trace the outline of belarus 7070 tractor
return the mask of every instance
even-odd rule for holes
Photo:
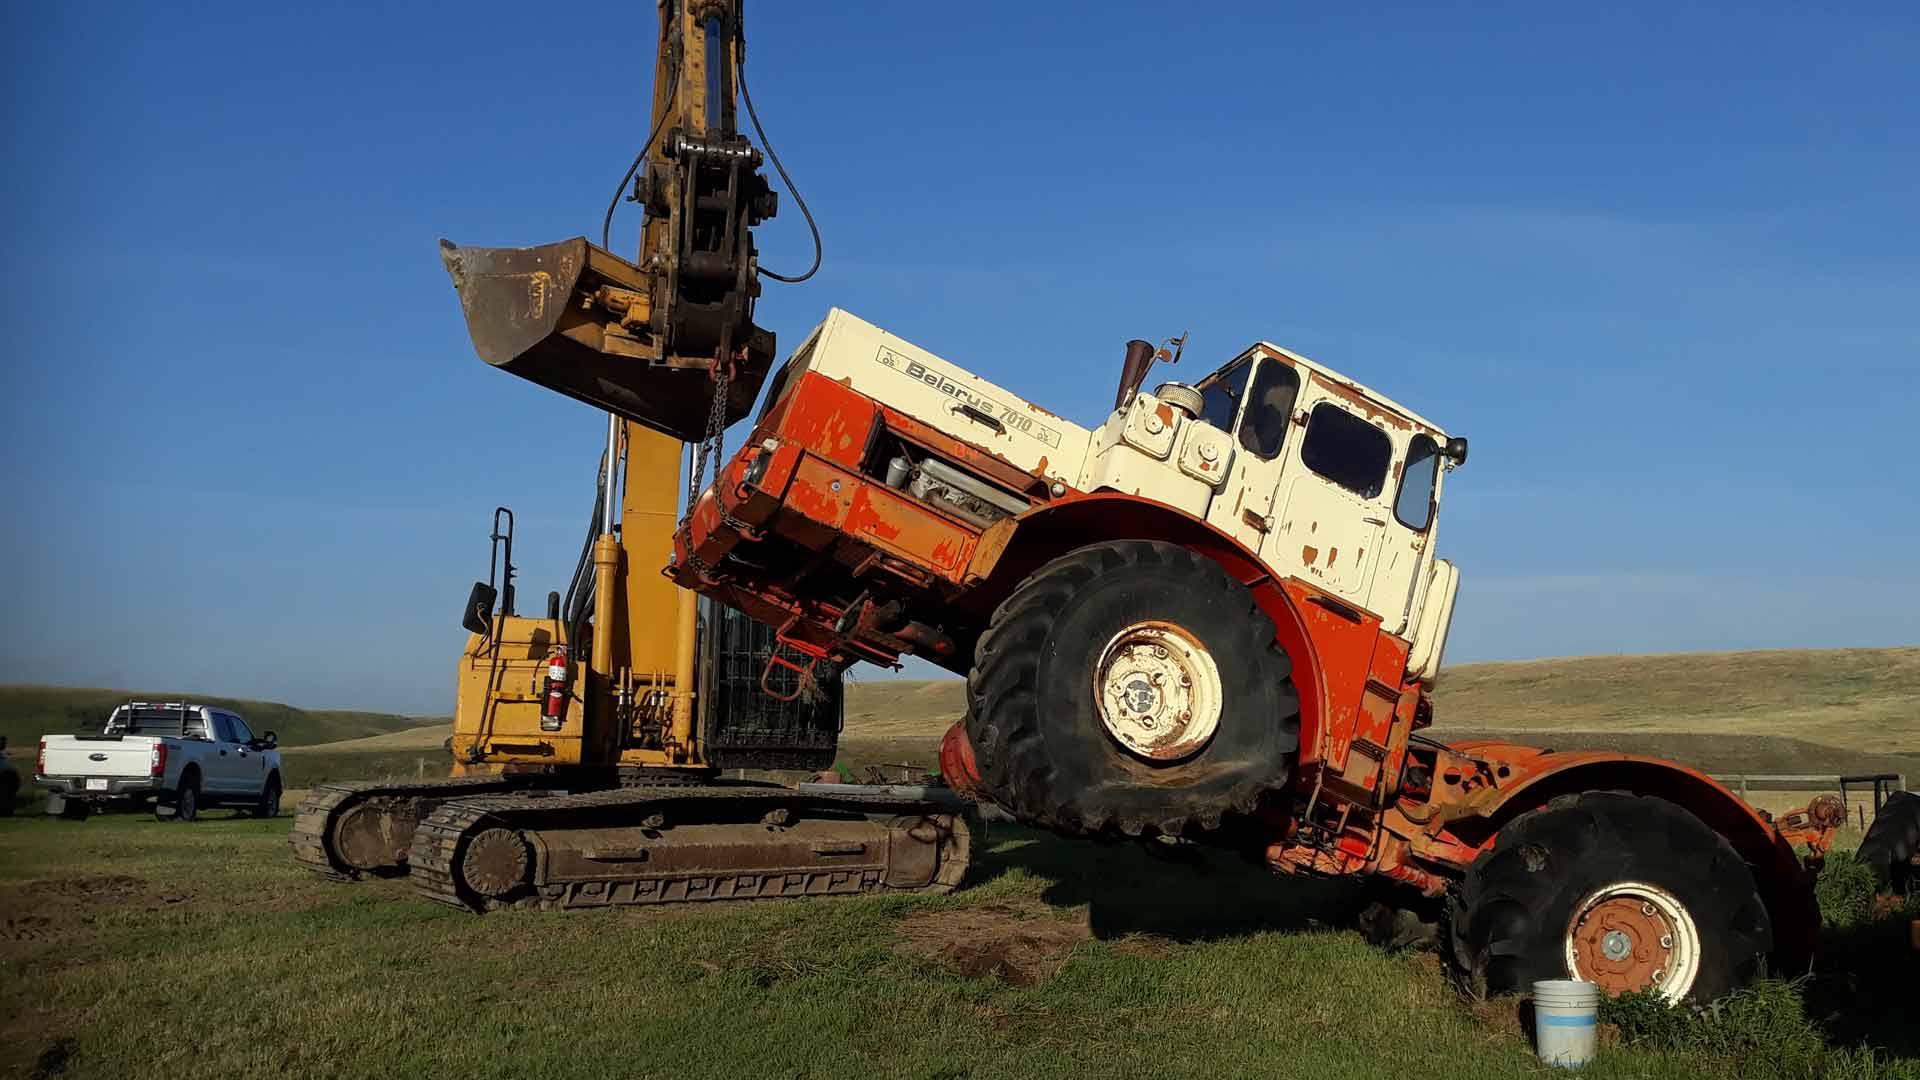
[[[947,735],[940,759],[949,781],[1033,824],[1087,838],[1172,836],[1238,847],[1284,873],[1381,876],[1448,905],[1451,961],[1476,993],[1521,991],[1537,978],[1582,977],[1613,991],[1651,989],[1673,1000],[1710,1000],[1767,970],[1804,966],[1816,924],[1811,878],[1838,818],[1824,802],[1775,822],[1697,770],[1620,752],[1558,752],[1494,741],[1443,743],[1424,735],[1458,586],[1458,570],[1434,552],[1443,477],[1467,459],[1467,442],[1388,398],[1292,351],[1259,342],[1196,384],[1140,389],[1156,355],[1147,342],[1129,343],[1113,412],[1095,429],[1084,428],[837,309],[778,370],[751,435],[693,507],[668,572],[677,582],[766,621],[792,649],[825,662],[893,662],[910,653],[968,677],[968,715]]]

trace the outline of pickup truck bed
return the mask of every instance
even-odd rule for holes
[[[272,732],[256,739],[241,717],[227,710],[180,703],[157,705],[135,701],[115,709],[99,734],[43,736],[34,781],[53,795],[63,816],[83,818],[89,808],[108,803],[152,803],[157,816],[170,820],[193,821],[199,809],[215,806],[242,806],[266,817],[278,813],[281,789],[280,759]]]

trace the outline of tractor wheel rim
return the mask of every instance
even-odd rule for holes
[[[1572,977],[1598,984],[1607,994],[1649,990],[1671,1003],[1684,999],[1698,975],[1701,961],[1701,944],[1698,928],[1684,904],[1664,888],[1641,882],[1620,882],[1595,891],[1577,906],[1566,935],[1565,960]]]
[[[1129,753],[1152,762],[1174,762],[1190,757],[1206,746],[1219,727],[1224,695],[1218,665],[1204,646],[1186,629],[1167,622],[1151,621],[1131,625],[1114,636],[1102,650],[1094,671],[1093,688],[1098,715],[1109,736]]]

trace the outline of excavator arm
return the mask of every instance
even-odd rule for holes
[[[751,229],[776,214],[777,199],[761,171],[762,153],[737,129],[735,105],[744,50],[740,0],[659,0],[660,27],[649,138],[633,170],[632,198],[647,211],[636,260],[631,261],[581,237],[528,248],[477,248],[441,241],[441,256],[457,289],[475,350],[489,364],[688,443],[710,435],[718,378],[724,372],[724,422],[731,423],[748,413],[775,356],[774,336],[752,322],[760,275]]]

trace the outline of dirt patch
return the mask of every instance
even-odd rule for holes
[[[184,888],[152,882],[128,875],[89,875],[26,882],[13,890],[5,905],[13,911],[0,926],[0,942],[40,942],[66,937],[94,923],[96,914],[103,909],[157,911],[192,900],[192,892]]]
[[[1020,908],[1004,905],[989,905],[924,913],[902,920],[897,926],[903,938],[896,950],[966,978],[989,977],[1016,987],[1029,987],[1045,981],[1057,972],[1074,948],[1095,939],[1085,911],[1070,919],[1057,918],[1047,907]],[[1149,939],[1128,939],[1116,944],[1125,951],[1155,952],[1163,946]]]

